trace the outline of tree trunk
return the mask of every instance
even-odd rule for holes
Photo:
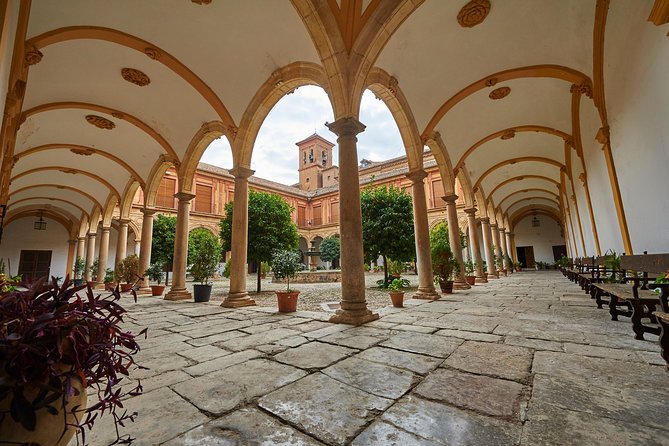
[[[261,262],[257,262],[257,293],[260,293],[261,291],[261,278],[262,268],[262,264]]]
[[[387,259],[385,255],[382,255],[383,260],[384,264],[384,282],[387,286],[388,282],[388,268]]]

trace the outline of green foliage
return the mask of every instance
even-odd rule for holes
[[[572,264],[572,259],[566,256],[563,256],[555,262],[556,267],[567,268]]]
[[[117,266],[114,275],[118,282],[125,281],[125,283],[131,283],[135,281],[139,273],[139,258],[135,253],[123,259]]]
[[[475,261],[474,263],[472,259],[469,259],[464,262],[464,270],[466,275],[473,275],[475,270]]]
[[[75,280],[76,279],[80,279],[84,270],[85,266],[85,261],[83,257],[79,256],[77,256],[76,261],[75,259],[73,270]]]
[[[231,259],[228,259],[225,264],[224,270],[223,273],[223,277],[229,279],[230,277]]]
[[[298,248],[299,238],[297,227],[292,221],[292,213],[293,209],[283,198],[278,195],[250,190],[249,194],[248,209],[248,239],[247,254],[249,262],[271,262],[274,251],[281,250],[294,250]],[[225,216],[220,222],[220,236],[223,241],[223,249],[227,251],[231,250],[232,226],[234,205],[232,201],[225,205]],[[256,290],[260,293],[260,279]],[[260,268],[257,274],[261,274]]]
[[[272,270],[276,278],[281,279],[287,279],[287,292],[293,291],[290,288],[290,279],[295,277],[301,269],[301,260],[302,256],[299,251],[289,250],[278,250],[273,253],[271,261]]]
[[[328,262],[333,260],[339,259],[340,255],[340,239],[334,235],[325,238],[321,241],[320,248],[321,255],[320,256],[321,260]]]
[[[189,237],[188,262],[190,266],[189,271],[195,281],[199,282],[206,285],[208,281],[216,272],[221,255],[221,245],[219,240],[216,236],[206,229],[199,228],[192,231]]]
[[[435,226],[430,232],[430,244],[433,269],[435,280],[442,280],[446,281],[452,278],[455,270],[459,265],[453,254],[450,245],[447,222],[442,221]]]
[[[415,255],[415,245],[412,200],[410,195],[396,187],[378,186],[380,187],[366,187],[361,192],[361,202],[363,241],[363,249],[367,260],[375,260],[380,256],[384,256],[384,264],[387,258],[402,261],[411,261]],[[387,268],[384,269],[386,279],[388,275]]]
[[[494,259],[496,268],[499,270],[502,270],[503,268],[503,258],[502,256],[498,256],[495,254],[493,254]],[[493,252],[496,252],[496,248],[493,244]]]
[[[93,262],[89,269],[91,273],[91,280],[93,281],[97,281],[98,270],[99,266],[99,258],[96,257]]]
[[[173,261],[174,248],[175,244],[176,222],[176,217],[162,215],[158,214],[153,223],[151,253],[151,260],[162,265],[172,265]]]
[[[390,282],[388,286],[388,290],[394,292],[398,292],[403,288],[404,288],[403,282],[400,278],[396,278]]]
[[[623,279],[621,270],[620,257],[615,250],[610,250],[605,251],[604,258],[604,266],[608,273],[607,277],[602,280],[606,283],[620,283]]]
[[[398,276],[405,272],[405,267],[404,262],[402,262],[398,260],[392,260],[387,263],[389,264],[388,265],[389,273],[394,276]]]
[[[163,265],[159,263],[152,263],[149,267],[144,273],[149,279],[159,283],[161,282],[164,276]]]
[[[115,275],[113,270],[110,268],[106,268],[105,270],[105,274],[103,282],[106,283],[110,283],[114,282]]]

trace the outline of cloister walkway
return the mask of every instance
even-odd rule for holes
[[[432,302],[410,300],[405,309],[383,308],[380,320],[358,327],[326,323],[327,314],[304,312],[281,316],[269,308],[225,309],[215,304],[173,303],[154,298],[141,298],[139,304],[130,304],[129,330],[149,326],[149,339],[143,340],[139,361],[149,368],[132,374],[142,380],[145,394],[127,400],[126,408],[139,411],[139,418],[125,430],[135,436],[137,445],[275,445],[442,445],[657,445],[669,443],[669,375],[660,356],[656,337],[646,341],[635,341],[629,321],[611,322],[607,311],[597,310],[590,298],[556,271],[518,273]],[[99,420],[90,437],[91,445],[106,445],[112,433],[109,417]]]

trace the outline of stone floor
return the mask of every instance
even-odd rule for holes
[[[635,341],[629,321],[612,322],[579,288],[555,271],[518,273],[432,302],[410,300],[404,309],[381,308],[381,319],[360,327],[328,324],[326,313],[304,312],[281,316],[271,308],[224,309],[215,304],[173,303],[154,298],[142,298],[139,304],[130,304],[129,330],[149,326],[149,338],[143,341],[138,360],[150,369],[132,373],[144,385],[144,394],[127,400],[125,407],[139,412],[139,417],[124,430],[137,438],[137,445],[549,445],[669,445],[669,377],[655,339]],[[87,438],[92,446],[109,444],[113,432],[108,415],[99,420]]]

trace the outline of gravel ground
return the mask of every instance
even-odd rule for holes
[[[298,310],[313,311],[323,311],[322,303],[331,302],[339,302],[341,294],[341,283],[322,283],[310,284],[300,283],[290,287],[301,291],[298,303]],[[261,281],[261,293],[256,293],[256,275],[248,275],[247,280],[247,287],[250,297],[255,300],[258,306],[277,308],[276,296],[273,291],[284,289],[286,284],[271,284],[271,276]],[[365,273],[366,287],[366,297],[368,308],[376,309],[391,305],[387,290],[376,288],[376,281],[383,278],[383,273]],[[229,279],[222,278],[214,280],[211,301],[222,301],[229,290]],[[412,286],[405,289],[408,298],[418,287],[418,276],[410,273],[401,276],[409,280]],[[193,282],[187,281],[187,288],[192,291]]]

